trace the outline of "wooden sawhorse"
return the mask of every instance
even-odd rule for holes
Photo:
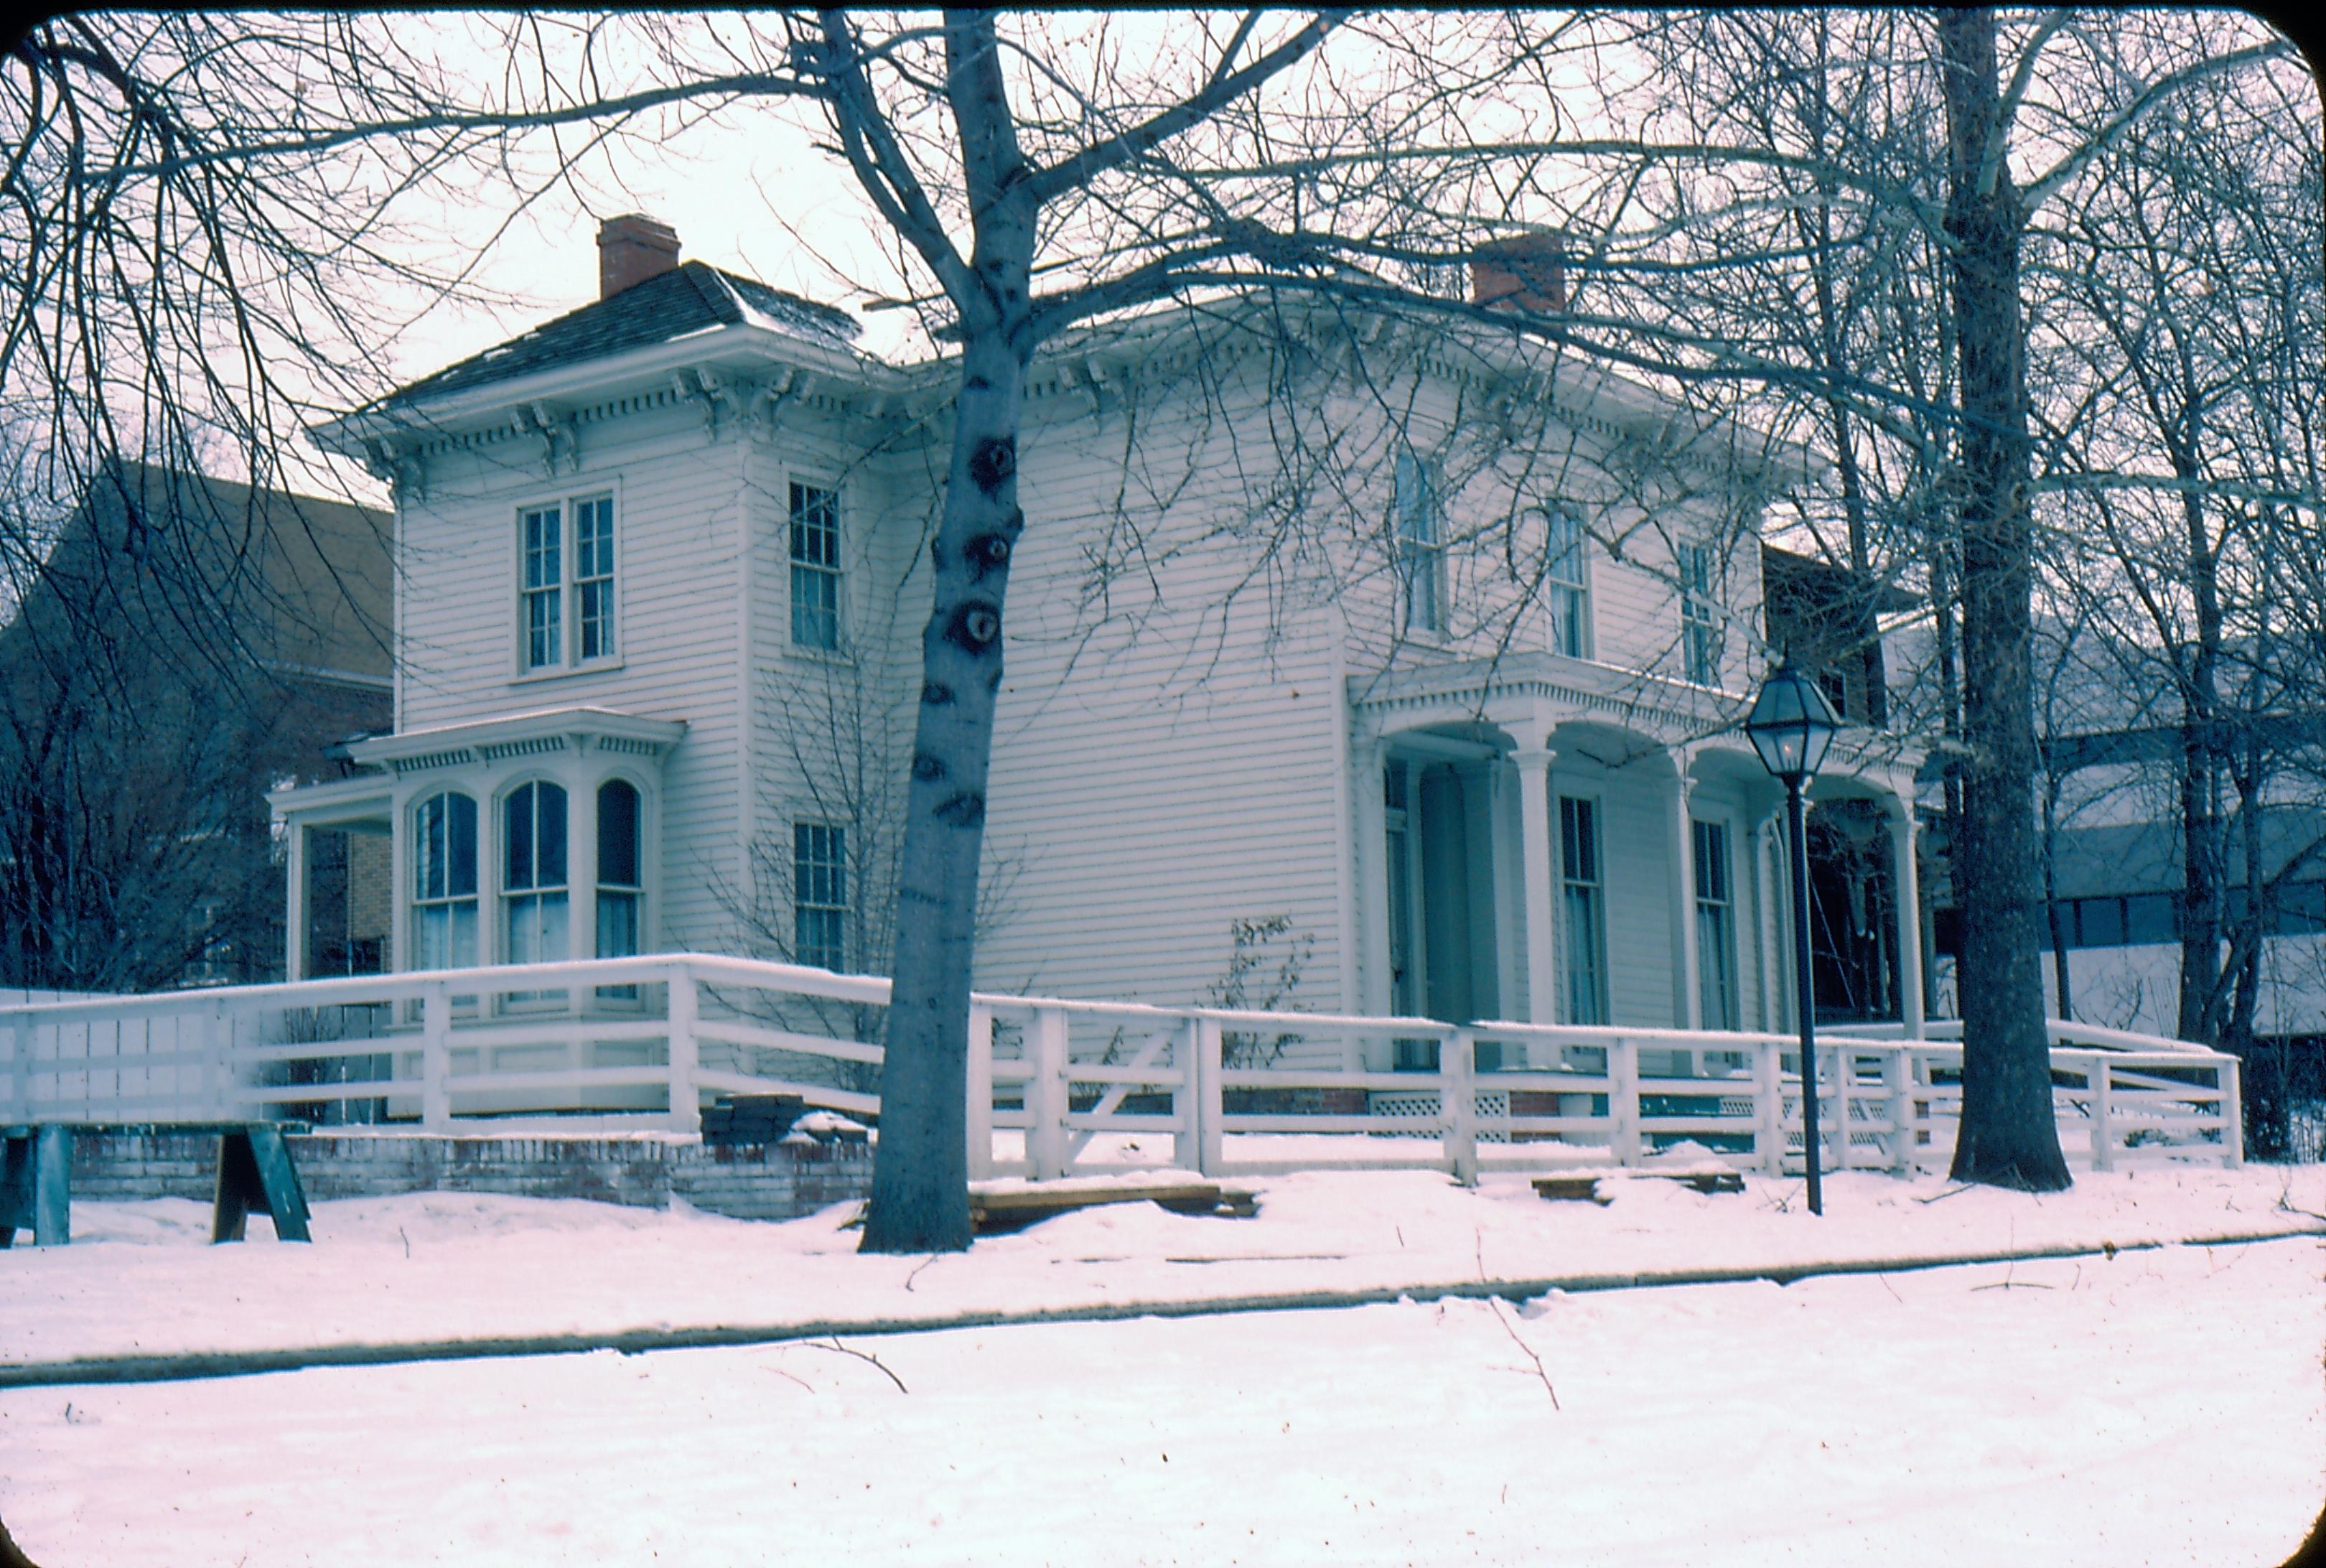
[[[220,1143],[214,1196],[212,1243],[242,1239],[252,1208],[261,1208],[272,1217],[279,1240],[309,1242],[309,1210],[284,1134],[283,1123],[222,1123],[168,1125],[172,1132],[216,1132]],[[70,1199],[72,1139],[82,1124],[46,1123],[0,1127],[0,1249],[12,1246],[16,1228],[31,1228],[41,1246],[66,1245],[70,1239]]]

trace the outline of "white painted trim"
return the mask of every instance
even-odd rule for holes
[[[441,751],[567,735],[615,738],[654,746],[659,752],[676,745],[687,731],[686,721],[647,718],[591,705],[540,710],[368,738],[348,744],[349,756],[362,764],[380,765]]]
[[[1344,1012],[1362,1011],[1356,891],[1357,856],[1350,727],[1354,718],[1347,705],[1345,670],[1345,638],[1336,627],[1328,674],[1332,691],[1331,706],[1335,865],[1335,887],[1338,975],[1337,1003]]]
[[[503,501],[509,520],[506,532],[508,550],[506,596],[508,622],[508,685],[518,686],[623,668],[628,654],[628,630],[624,624],[628,582],[633,570],[628,503],[621,470],[617,468],[587,482],[580,471],[568,475],[563,488],[545,483]],[[577,503],[609,495],[614,509],[615,568],[612,578],[613,653],[585,661],[575,659],[580,636],[574,509]],[[559,587],[561,658],[554,666],[526,667],[523,574],[523,520],[525,514],[554,506],[559,514],[561,578]]]

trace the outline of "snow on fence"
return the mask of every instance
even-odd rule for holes
[[[815,1106],[875,1119],[887,980],[720,956],[690,954],[307,981],[295,984],[0,1005],[0,1123],[163,1124],[274,1117],[486,1132],[699,1131],[703,1100],[724,1094],[793,1094]],[[1798,1041],[1782,1034],[1439,1022],[979,994],[971,1003],[967,1134],[971,1174],[1051,1177],[1162,1162],[1218,1175],[1326,1167],[1437,1168],[1472,1181],[1480,1170],[1633,1163],[1686,1140],[1733,1164],[1772,1171],[1798,1167],[1802,1144]],[[2055,1022],[2052,1074],[2063,1143],[2100,1169],[2169,1153],[2240,1162],[2237,1059],[2185,1042]],[[1937,1025],[1931,1039],[1870,1026],[1821,1035],[1818,1078],[1824,1167],[1903,1171],[1948,1160],[1960,1106],[1961,1046]]]

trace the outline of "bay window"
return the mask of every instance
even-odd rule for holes
[[[555,784],[535,780],[518,787],[504,801],[503,886],[505,961],[512,965],[559,961],[569,957],[566,819],[567,793]]]
[[[475,800],[463,794],[444,790],[419,803],[414,817],[414,873],[412,921],[415,969],[466,968],[478,964],[478,814]]]

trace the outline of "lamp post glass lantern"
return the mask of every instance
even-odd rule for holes
[[[1788,657],[1769,677],[1755,698],[1744,727],[1766,769],[1785,785],[1788,800],[1788,840],[1791,870],[1796,982],[1803,1104],[1805,1169],[1808,1205],[1813,1215],[1822,1211],[1815,1053],[1813,984],[1810,959],[1803,789],[1819,770],[1840,722],[1814,680]]]

